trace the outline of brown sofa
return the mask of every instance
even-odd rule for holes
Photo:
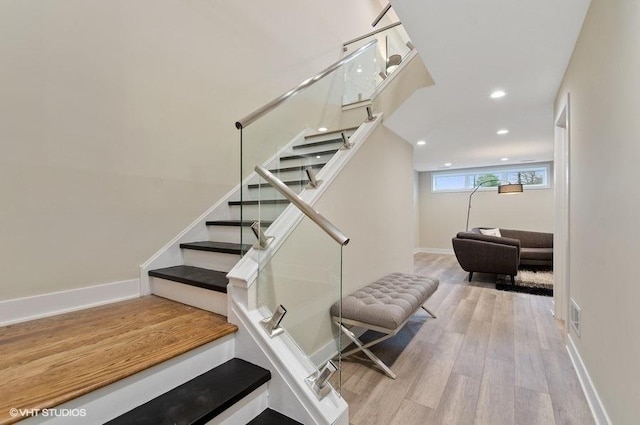
[[[519,267],[526,266],[553,267],[553,233],[547,233],[505,229],[500,229],[501,237],[484,235],[480,232],[480,228],[475,228],[468,232],[459,232],[452,240],[454,252],[462,268],[469,273],[470,282],[474,272],[501,274],[509,275],[513,284]]]

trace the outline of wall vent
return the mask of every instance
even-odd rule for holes
[[[571,327],[574,331],[578,337],[580,337],[581,331],[581,309],[576,303],[574,299],[570,299],[570,321]]]

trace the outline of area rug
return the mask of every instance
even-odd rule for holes
[[[553,271],[547,270],[519,270],[515,280],[516,284],[512,285],[509,276],[500,275],[496,284],[496,289],[500,290],[522,292],[538,295],[553,296]]]

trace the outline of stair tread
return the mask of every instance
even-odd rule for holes
[[[317,156],[322,156],[331,154],[335,154],[338,150],[337,147],[336,149],[332,149],[310,153],[300,154],[288,155],[280,157],[280,161],[287,160],[298,159],[309,158],[313,158]]]
[[[282,182],[286,185],[305,185],[310,182],[308,181],[310,180],[293,180],[289,181]],[[254,184],[249,184],[248,187],[249,189],[253,189],[261,187],[271,187],[271,184],[267,183],[263,183],[257,184],[258,183]]]
[[[343,141],[341,137],[337,137],[339,138],[334,138],[315,142],[311,142],[299,144],[292,147],[295,151],[295,149],[300,149],[319,146],[324,145],[331,144],[342,143]]]
[[[262,200],[256,200],[234,201],[230,201],[229,200],[228,205],[232,206],[243,205],[257,205],[262,203],[263,204],[286,204],[290,203],[290,201],[286,199],[264,199]]]
[[[207,226],[218,226],[241,227],[250,227],[256,220],[252,221],[252,220],[247,221],[247,220],[242,221],[240,220],[213,220],[205,222]],[[267,227],[269,226],[274,222],[270,221],[265,221],[261,221],[261,225]]]
[[[223,253],[241,255],[251,249],[251,245],[227,242],[205,241],[196,241],[198,242],[181,243],[179,248]]]
[[[270,371],[240,359],[234,358],[211,370],[114,419],[106,423],[111,425],[128,424],[205,424],[262,385],[270,380],[271,376]]]
[[[303,165],[287,167],[282,168],[270,169],[269,171],[272,173],[276,173],[292,171],[303,171],[305,168],[310,167],[317,169],[322,168],[327,163],[319,163],[317,164]]]
[[[170,280],[194,286],[219,292],[226,293],[227,291],[228,280],[226,276],[227,272],[219,271],[184,265],[179,265],[160,269],[150,270],[149,276]]]
[[[267,408],[262,412],[255,418],[246,425],[303,425],[297,421],[274,410]]]

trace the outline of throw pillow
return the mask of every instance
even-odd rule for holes
[[[501,234],[499,229],[497,228],[493,228],[495,229],[479,229],[482,234],[485,235],[500,237],[501,237]]]

